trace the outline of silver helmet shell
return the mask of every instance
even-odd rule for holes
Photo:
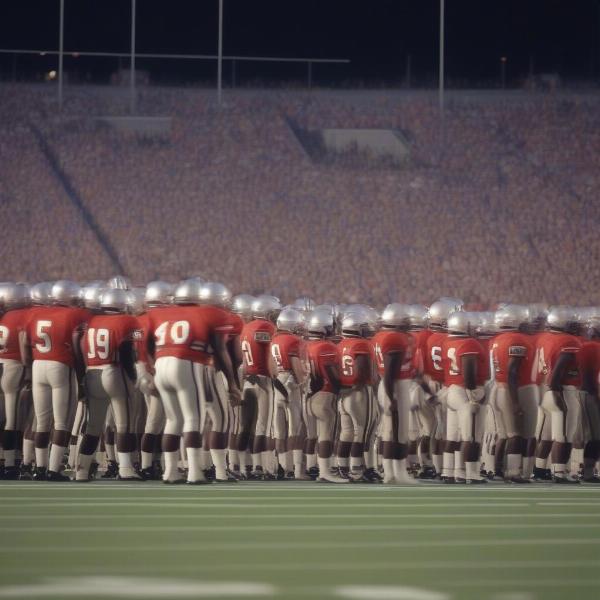
[[[286,307],[278,315],[276,323],[278,330],[293,333],[299,333],[303,330],[305,322],[304,314],[300,311],[291,307]]]
[[[100,307],[100,297],[105,287],[95,282],[87,285],[81,288],[80,297],[81,304],[86,308],[92,310],[98,310]]]
[[[127,313],[134,315],[139,315],[144,313],[146,309],[145,298],[146,288],[142,287],[135,287],[127,292]]]
[[[257,297],[252,304],[252,316],[255,318],[259,318],[273,320],[276,318],[282,308],[281,303],[277,297],[264,294]]]
[[[332,315],[325,311],[313,311],[309,316],[307,322],[306,329],[309,336],[318,337],[327,337],[332,335],[334,330],[334,320]]]
[[[192,279],[188,279],[181,282],[176,286],[173,297],[173,304],[200,304],[200,291],[203,284]]]
[[[151,282],[146,286],[145,299],[146,305],[150,307],[156,306],[160,306],[168,304],[171,302],[173,292],[173,288],[172,284],[160,280]]]
[[[298,298],[292,303],[291,307],[301,312],[309,312],[315,309],[316,304],[314,300],[307,296],[303,296]]]
[[[408,309],[410,326],[410,330],[419,330],[427,328],[429,323],[428,320],[428,309],[423,305],[418,304],[409,305]]]
[[[129,292],[126,290],[118,288],[107,289],[102,292],[100,299],[100,309],[107,312],[125,313],[127,311],[128,303],[128,298]]]
[[[131,280],[127,277],[122,275],[118,275],[111,278],[107,281],[107,287],[112,289],[129,290],[132,288]]]
[[[497,333],[497,329],[495,323],[495,313],[492,311],[484,311],[475,313],[477,317],[478,323],[476,331],[477,335],[483,338],[492,337]]]
[[[33,285],[30,290],[30,294],[33,305],[46,305],[50,304],[51,300],[51,294],[53,283],[51,282],[40,282]]]
[[[410,325],[410,308],[408,305],[397,303],[388,304],[381,315],[381,326],[389,328],[399,328],[408,329]]]
[[[362,312],[354,312],[346,314],[343,319],[341,325],[341,332],[343,336],[360,337],[366,337],[370,329],[370,323],[368,317],[364,311]]]
[[[50,299],[53,304],[65,306],[72,306],[76,304],[79,299],[81,288],[77,283],[69,280],[57,280],[52,286],[50,294]]]
[[[5,311],[25,307],[31,305],[31,299],[29,285],[22,283],[2,283],[0,286],[0,305],[3,305]]]
[[[577,313],[574,308],[567,306],[553,306],[548,313],[547,318],[547,325],[550,330],[566,332],[577,329],[578,323]]]
[[[515,331],[530,322],[531,314],[529,307],[526,305],[510,304],[506,304],[494,313],[494,323],[497,330],[502,331]]]
[[[254,296],[247,294],[239,294],[233,297],[232,302],[231,310],[236,314],[240,315],[243,319],[248,320],[252,318],[252,304],[256,298]]]
[[[448,334],[452,336],[468,336],[475,335],[477,328],[480,323],[477,313],[462,311],[454,311],[447,317],[447,326]]]
[[[445,330],[447,327],[447,321],[450,314],[455,311],[460,311],[462,308],[462,304],[458,304],[454,299],[443,298],[430,305],[428,318],[431,329],[438,329]]]
[[[199,295],[200,303],[220,307],[230,307],[232,296],[231,292],[224,284],[216,282],[206,282],[200,286]]]

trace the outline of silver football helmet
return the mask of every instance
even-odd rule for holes
[[[129,291],[118,288],[110,288],[103,291],[100,297],[100,310],[107,312],[125,313],[127,311]]]
[[[132,287],[131,280],[127,277],[122,275],[118,275],[111,278],[107,281],[107,287],[113,289],[130,290]]]
[[[173,288],[172,284],[162,281],[152,281],[146,286],[145,299],[146,305],[150,307],[155,306],[160,306],[168,304],[171,302],[173,292]]]
[[[80,296],[80,286],[75,282],[68,280],[57,280],[52,286],[50,294],[50,299],[53,304],[65,306],[72,306],[76,304]]]
[[[89,310],[98,310],[100,306],[100,296],[105,288],[105,286],[94,281],[92,284],[88,284],[82,287],[80,293],[80,300],[82,305]]]
[[[475,313],[478,323],[476,328],[476,332],[479,337],[486,338],[493,337],[497,333],[497,329],[495,323],[495,313],[492,311],[484,311]]]
[[[427,328],[428,326],[428,309],[423,305],[417,304],[409,305],[408,310],[409,315],[410,329],[415,331]]]
[[[254,318],[259,318],[271,320],[275,319],[281,310],[282,307],[279,299],[274,296],[264,294],[257,297],[252,304],[252,314]]]
[[[364,312],[355,312],[344,315],[341,325],[341,332],[343,336],[356,337],[366,337],[371,327],[368,317]]]
[[[9,310],[26,307],[31,304],[30,290],[28,285],[23,283],[2,283],[0,286],[0,304],[3,305],[5,310]]]
[[[408,305],[397,303],[388,304],[381,315],[381,326],[387,328],[404,329],[408,329],[410,322],[410,308]]]
[[[293,333],[299,333],[304,329],[305,323],[305,316],[301,311],[288,306],[280,312],[277,318],[276,324],[278,330]]]
[[[494,313],[494,320],[495,326],[498,331],[515,331],[528,324],[531,318],[531,313],[529,308],[527,305],[507,304]]]
[[[143,287],[135,287],[127,292],[127,310],[129,314],[135,315],[139,315],[144,313],[146,308],[145,301],[145,297],[146,289]]]
[[[457,303],[457,299],[441,298],[432,304],[429,309],[428,319],[431,329],[443,330],[447,329],[447,321],[451,312],[462,310],[462,303]]]
[[[200,303],[210,305],[222,307],[230,307],[232,296],[231,292],[224,284],[216,282],[206,282],[200,286],[199,295]]]
[[[309,312],[314,310],[316,304],[314,300],[309,297],[304,296],[298,298],[292,303],[291,307],[299,311],[304,312]]]
[[[470,336],[475,334],[480,322],[477,313],[462,311],[454,311],[447,317],[447,326],[448,334],[452,336]]]
[[[192,279],[188,279],[181,282],[176,286],[173,297],[173,304],[196,304],[200,303],[200,291],[203,284]]]
[[[313,311],[308,318],[306,328],[308,335],[312,337],[328,337],[332,335],[334,331],[334,325],[333,316],[325,311]]]
[[[50,304],[51,300],[51,294],[53,282],[41,282],[33,285],[30,290],[31,300],[34,305],[46,305]]]
[[[567,306],[553,306],[548,313],[547,318],[547,325],[550,330],[568,332],[576,330],[578,327],[578,321],[576,312],[574,308]]]
[[[252,319],[252,303],[255,299],[255,297],[251,295],[247,294],[239,294],[233,297],[231,310],[236,314],[242,317],[245,321]]]

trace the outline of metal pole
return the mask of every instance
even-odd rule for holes
[[[445,34],[444,27],[445,0],[440,0],[440,22],[439,27],[440,31],[439,48],[439,106],[442,119],[444,115],[444,62],[445,58],[444,53],[445,40],[444,38]]]
[[[62,110],[63,94],[63,58],[64,36],[64,0],[60,0],[60,13],[59,36],[59,45],[58,78],[58,98],[59,110]]]
[[[236,62],[234,58],[232,61],[232,69],[231,73],[232,85],[231,83],[233,89],[234,88],[236,87]]]
[[[505,89],[506,85],[506,66],[507,58],[503,56],[502,58],[501,56],[501,85],[502,89]]]
[[[308,89],[312,89],[312,62],[310,61],[308,61]]]
[[[136,25],[136,0],[131,0],[131,46],[130,69],[130,113],[134,114],[136,110],[135,71],[135,47]]]
[[[218,100],[218,104],[221,105],[222,99],[222,78],[223,40],[223,0],[219,0],[219,20],[218,43],[218,65],[217,82]]]
[[[406,66],[406,87],[410,89],[411,87],[411,55],[407,53]]]

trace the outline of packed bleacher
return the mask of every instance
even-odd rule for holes
[[[169,141],[153,141],[99,126],[88,117],[125,111],[126,98],[84,88],[68,88],[62,117],[57,115],[53,87],[2,86],[0,114],[5,125],[0,133],[0,221],[3,225],[2,278],[31,281],[67,277],[85,280],[110,276],[115,268],[50,168],[32,132],[32,124],[41,131],[75,189],[118,254],[126,272],[139,283],[158,278],[175,280],[193,273],[227,282],[235,291],[255,293],[267,291],[286,298],[308,293],[323,301],[363,301],[381,305],[393,300],[426,302],[441,295],[457,295],[475,302],[545,300],[552,303],[597,304],[596,279],[600,243],[597,237],[598,213],[593,209],[600,179],[600,98],[583,94],[450,95],[442,124],[434,93],[244,91],[227,93],[220,109],[212,91],[147,88],[138,97],[139,114],[173,116],[173,129]],[[402,167],[362,168],[351,155],[326,164],[311,161],[288,123],[309,130],[330,127],[402,129],[411,143],[411,163]]]

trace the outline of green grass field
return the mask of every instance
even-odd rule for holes
[[[591,487],[509,486],[494,483],[485,487],[447,486],[433,484],[404,487],[356,485],[338,486],[299,482],[246,483],[200,487],[171,487],[156,483],[129,484],[97,481],[87,485],[17,482],[0,483],[0,598],[217,598],[228,597],[353,598],[432,600],[455,599],[521,600],[571,598],[579,600],[600,598],[600,490]]]

